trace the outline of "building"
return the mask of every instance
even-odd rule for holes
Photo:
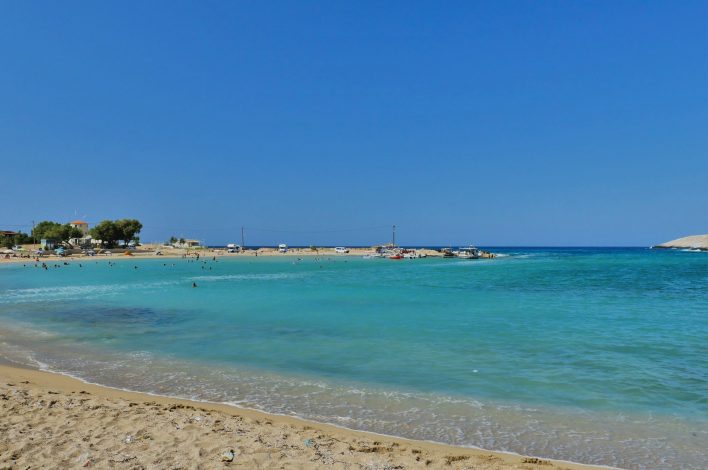
[[[79,220],[69,222],[69,225],[74,228],[78,228],[82,233],[84,237],[88,234],[89,230],[89,226],[87,222]]]
[[[199,240],[189,239],[180,239],[180,241],[176,241],[178,242],[172,244],[173,247],[178,248],[196,248],[201,246],[201,244]]]
[[[80,238],[71,238],[67,241],[72,247],[89,248],[94,244],[94,241],[90,235],[85,236]]]
[[[7,244],[8,239],[13,241],[13,243],[17,234],[18,236],[18,232],[10,231],[0,231],[0,244],[4,244],[3,245]]]

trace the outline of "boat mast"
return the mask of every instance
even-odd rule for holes
[[[395,241],[395,237],[396,227],[397,226],[393,225],[392,230],[392,246],[394,249],[396,245]]]
[[[245,249],[244,238],[244,228],[242,225],[241,230],[241,249]]]

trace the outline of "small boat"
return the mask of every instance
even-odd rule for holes
[[[400,253],[396,253],[388,256],[389,259],[398,260],[403,259],[403,257]]]
[[[451,249],[452,248],[445,248],[441,250],[444,259],[445,258],[452,258],[456,256]]]
[[[461,259],[480,259],[480,250],[473,246],[463,248],[459,248],[457,253],[457,257]]]

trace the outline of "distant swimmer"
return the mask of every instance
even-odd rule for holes
[[[198,287],[197,286],[196,282],[193,282],[192,287],[194,288]]]

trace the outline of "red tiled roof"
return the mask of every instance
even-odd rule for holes
[[[70,222],[70,224],[79,225],[88,225],[88,223],[84,221],[78,220]]]

